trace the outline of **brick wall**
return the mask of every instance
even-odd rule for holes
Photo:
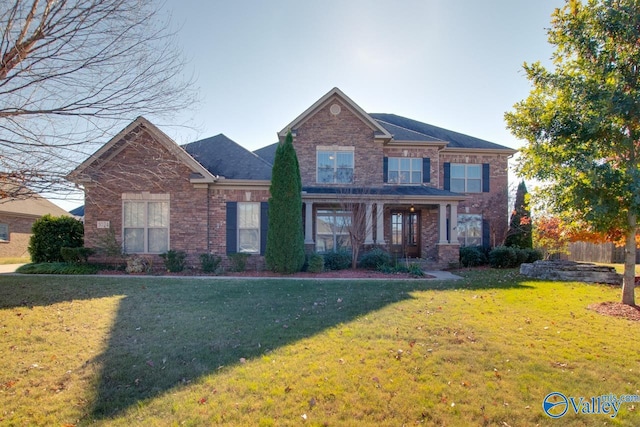
[[[339,98],[334,97],[328,104],[313,115],[297,128],[294,144],[298,158],[303,186],[323,186],[328,184],[316,184],[316,146],[351,146],[355,148],[354,155],[354,184],[358,186],[378,186],[383,184],[383,163],[382,142],[374,142],[374,131],[358,116],[351,112]],[[332,104],[340,104],[341,110],[337,116],[329,111]]]
[[[85,187],[85,246],[95,247],[105,230],[96,228],[98,221],[109,221],[110,227],[114,230],[118,243],[122,244],[122,194],[147,192],[153,194],[169,194],[170,214],[170,249],[184,251],[189,254],[188,263],[199,265],[198,254],[207,252],[207,188],[196,188],[188,181],[191,171],[161,144],[142,128],[138,127],[120,141],[116,143],[109,154],[113,156],[106,162],[102,161],[94,163],[87,172],[100,184]],[[156,256],[153,263],[162,263],[161,259]],[[118,147],[123,149],[116,153]],[[120,146],[126,142],[125,147]]]
[[[440,176],[444,176],[444,163],[481,164],[490,163],[490,193],[468,193],[469,199],[460,203],[458,207],[458,214],[480,214],[490,222],[491,236],[490,246],[496,246],[503,243],[508,227],[509,212],[508,203],[508,156],[492,154],[462,154],[445,152],[441,154],[439,171]],[[440,182],[440,189],[444,188],[444,182]]]
[[[0,242],[0,257],[24,257],[29,256],[28,249],[32,226],[36,219],[32,217],[26,217],[3,214],[0,215],[0,223],[7,224],[9,229],[9,242]]]

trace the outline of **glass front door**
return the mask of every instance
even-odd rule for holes
[[[404,258],[420,258],[420,217],[418,212],[412,212],[408,211],[392,211],[391,216],[391,250],[396,256]]]

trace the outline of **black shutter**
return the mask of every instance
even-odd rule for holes
[[[260,229],[260,255],[264,255],[266,250],[267,241],[268,223],[268,210],[269,206],[268,202],[261,202],[261,206]]]
[[[430,183],[430,158],[423,158],[422,165],[422,178],[423,176],[422,182],[425,183]]]
[[[384,157],[383,160],[383,182],[386,183],[388,182],[388,157]]]
[[[450,163],[446,162],[445,164],[444,162],[444,181],[443,186],[444,184],[444,190],[450,190]]]
[[[482,191],[485,192],[490,192],[490,165],[488,164],[483,164],[482,167],[482,181],[483,179],[482,187],[483,185]]]
[[[485,219],[483,219],[482,224],[482,245],[485,249],[489,249],[491,245],[490,244],[490,228],[489,221]]]
[[[237,202],[226,202],[226,244],[227,254],[236,253],[237,251]]]

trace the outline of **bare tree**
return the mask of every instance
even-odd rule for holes
[[[372,203],[371,198],[371,191],[367,188],[341,188],[338,193],[339,195],[339,203],[340,209],[350,213],[350,222],[346,224],[344,228],[348,232],[351,246],[352,260],[352,269],[357,268],[357,264],[360,252],[364,247],[367,235],[372,235],[373,231],[373,221],[371,217],[371,212],[367,213],[367,205]],[[367,221],[368,216],[371,221]]]
[[[37,192],[64,191],[72,188],[63,178],[78,162],[83,160],[110,136],[141,114],[158,119],[170,117],[173,113],[192,105],[195,100],[191,79],[185,79],[183,58],[175,42],[175,34],[170,29],[168,19],[160,19],[158,3],[151,0],[8,0],[0,3],[0,181],[20,182]],[[14,195],[3,191],[0,200]]]

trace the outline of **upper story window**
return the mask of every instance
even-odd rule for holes
[[[482,164],[455,164],[451,163],[450,190],[454,192],[465,193],[479,193],[483,191],[482,180]]]
[[[237,205],[237,212],[238,216],[237,221],[237,230],[238,234],[237,245],[238,252],[247,253],[260,253],[260,229],[261,207],[260,203],[239,202]]]
[[[353,183],[354,169],[354,152],[353,147],[344,147],[329,149],[318,147],[317,152],[317,183],[331,183],[344,184]]]
[[[388,157],[388,183],[405,184],[418,184],[423,182],[422,171],[423,159],[421,158]]]
[[[125,253],[165,253],[169,248],[169,206],[168,195],[149,195],[150,199],[144,199],[144,195],[123,195],[123,240]]]

